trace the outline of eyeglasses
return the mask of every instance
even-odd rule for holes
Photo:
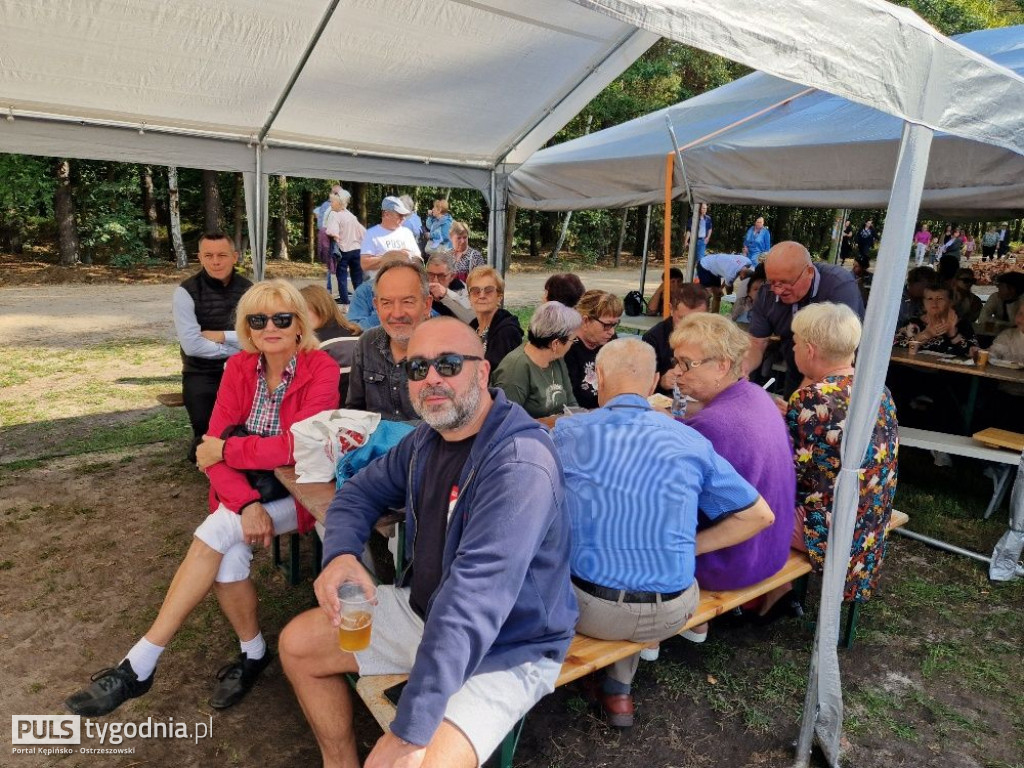
[[[769,280],[765,281],[771,290],[785,290],[791,288],[805,276],[807,270],[803,270],[797,277],[789,281]]]
[[[460,375],[465,361],[483,361],[483,357],[453,353],[446,353],[434,358],[412,357],[405,360],[404,365],[407,379],[411,381],[421,381],[426,378],[432,366],[441,377],[448,378]]]
[[[673,362],[678,366],[683,368],[686,372],[718,358],[710,357],[698,360],[687,360],[684,358],[673,357]]]
[[[261,313],[259,314],[250,314],[245,317],[250,330],[263,330],[266,328],[268,321],[272,321],[274,326],[279,329],[284,329],[290,327],[294,317],[293,313],[276,313],[270,316],[266,314]]]
[[[447,271],[443,272],[431,272],[427,271],[428,279],[443,280],[449,276],[449,274]]]
[[[605,331],[613,330],[620,325],[621,319],[616,320],[611,322],[607,322],[603,321],[598,318],[587,318],[594,322],[598,323],[602,326]]]
[[[492,285],[486,286],[475,286],[468,289],[469,296],[491,296],[497,292],[497,287]]]

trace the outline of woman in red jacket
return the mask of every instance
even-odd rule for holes
[[[267,490],[252,472],[294,463],[291,424],[338,405],[339,368],[329,355],[317,349],[318,341],[308,324],[306,303],[296,288],[282,280],[262,282],[245,293],[237,307],[236,329],[244,351],[229,358],[206,436],[197,450],[197,466],[210,480],[210,514],[196,531],[194,539],[169,588],[156,620],[118,666],[98,672],[89,686],[69,697],[64,704],[76,715],[102,716],[150,689],[159,656],[196,605],[213,589],[222,610],[241,640],[239,659],[221,668],[210,706],[225,709],[241,700],[271,659],[258,625],[256,591],[248,575],[254,545],[268,547],[276,534],[312,528],[312,518],[289,496]]]

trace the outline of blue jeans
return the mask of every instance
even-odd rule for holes
[[[348,277],[350,272],[353,286],[353,291],[359,287],[363,281],[363,274],[360,262],[360,249],[342,252],[336,244],[332,246],[334,257],[339,297],[342,304],[349,304]]]
[[[703,237],[696,237],[695,254],[695,259],[698,263],[705,255],[706,250],[706,246],[705,241]]]

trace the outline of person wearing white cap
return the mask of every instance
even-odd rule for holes
[[[421,260],[421,252],[414,236],[410,230],[402,226],[404,217],[413,212],[398,197],[388,196],[383,199],[381,205],[381,223],[367,230],[362,242],[360,261],[365,277],[372,277],[380,265],[383,258],[388,256],[403,255],[411,259]]]

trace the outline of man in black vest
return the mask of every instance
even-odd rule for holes
[[[199,242],[198,257],[203,269],[182,282],[172,296],[172,312],[183,363],[182,387],[184,403],[195,435],[189,453],[189,462],[195,462],[197,446],[206,432],[227,358],[240,351],[235,326],[235,309],[241,297],[253,283],[233,270],[239,258],[230,239],[222,231],[203,234]]]

